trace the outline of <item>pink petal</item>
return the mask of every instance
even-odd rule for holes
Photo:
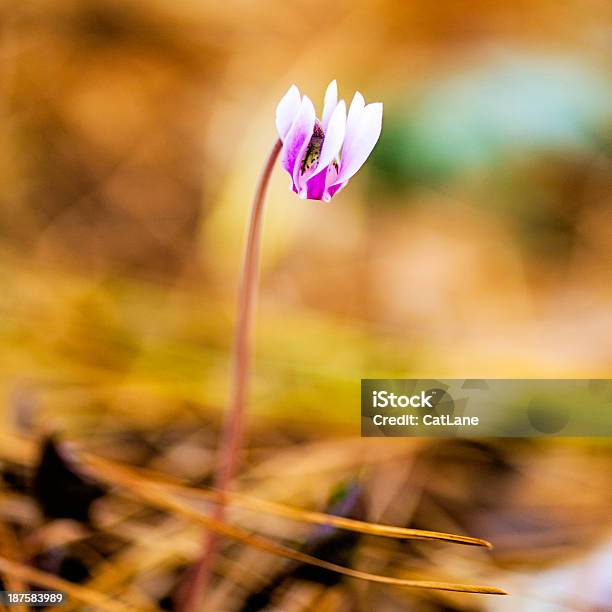
[[[281,158],[281,163],[283,167],[292,177],[294,187],[298,184],[298,180],[301,163],[313,132],[315,120],[315,112],[314,107],[310,99],[304,96],[296,116],[283,142],[283,148]]]
[[[295,85],[292,85],[280,101],[276,110],[276,126],[281,140],[284,140],[296,116],[300,109],[301,102],[299,90]]]
[[[324,196],[324,201],[329,202],[334,195],[343,188],[347,183],[348,182],[343,182],[338,184],[330,186],[326,191],[326,192]]]
[[[339,174],[333,184],[337,184],[348,181],[366,161],[379,138],[381,132],[383,107],[382,103],[374,103],[366,106],[360,114],[358,125],[353,124],[349,125],[351,118],[350,110],[347,122],[347,131],[344,144]]]
[[[338,176],[338,168],[336,164],[332,163],[328,168],[326,175],[325,189],[322,196],[323,201],[328,202],[332,199],[333,195],[346,185],[346,182],[337,184],[338,185],[334,184]]]
[[[335,79],[328,86],[324,98],[324,102],[322,118],[322,123],[323,129],[327,132],[328,125],[333,112],[337,104],[337,84]]]
[[[308,180],[307,185],[307,199],[314,200],[320,200],[328,203],[332,198],[334,194],[344,187],[347,183],[345,182],[328,187],[331,178],[335,178],[337,174],[334,166],[330,165],[322,172]]]
[[[321,200],[324,198],[326,183],[327,168],[325,168],[325,172],[319,172],[316,176],[312,176],[306,183],[306,198],[312,200]]]
[[[331,116],[325,135],[318,164],[311,176],[315,176],[328,166],[338,156],[344,140],[346,128],[346,106],[344,101],[340,101],[337,105]]]

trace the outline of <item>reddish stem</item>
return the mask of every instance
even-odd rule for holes
[[[282,142],[277,139],[261,172],[252,204],[247,241],[244,255],[237,307],[237,321],[232,356],[232,368],[230,397],[226,411],[218,457],[218,463],[215,478],[215,486],[221,493],[229,488],[237,470],[244,433],[252,337],[252,326],[258,285],[261,238],[265,200],[269,182],[275,164],[282,147]],[[203,540],[201,556],[192,569],[180,608],[181,612],[196,612],[204,599],[210,578],[211,566],[218,547],[218,536],[210,531]],[[213,518],[222,521],[225,517],[225,501],[221,495],[213,511]]]

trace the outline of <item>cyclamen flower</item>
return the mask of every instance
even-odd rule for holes
[[[253,197],[237,303],[236,333],[232,353],[231,384],[220,445],[214,485],[218,492],[228,490],[239,468],[247,407],[254,306],[257,294],[259,262],[266,195],[278,156],[282,153],[281,162],[292,178],[291,188],[302,198],[329,201],[359,169],[369,156],[380,136],[382,121],[382,103],[367,104],[359,92],[355,93],[347,116],[345,101],[338,102],[336,81],[332,81],[326,90],[322,120],[317,120],[312,102],[293,85],[278,104],[275,121],[281,139],[276,139],[264,163]],[[179,601],[179,612],[194,612],[201,609],[218,547],[218,534],[228,531],[213,528],[203,541],[201,556],[190,571]],[[394,579],[394,584],[410,587],[481,593],[506,594],[503,590],[494,587],[427,582],[409,579]],[[420,539],[436,539],[490,547],[489,542],[464,536],[407,530],[404,537]],[[211,516],[212,523],[223,526],[226,512],[224,496],[220,496]],[[288,551],[260,537],[253,545],[269,552],[274,550],[286,556]],[[381,583],[389,583],[390,579],[379,575],[362,573],[362,578]],[[355,576],[354,570],[336,565],[336,572]],[[302,555],[306,564],[321,565],[316,558]]]
[[[347,115],[345,102],[337,99],[337,85],[335,80],[328,85],[325,95],[322,119],[317,119],[313,104],[307,96],[301,97],[297,87],[293,84],[279,103],[276,112],[276,125],[282,144],[281,163],[292,179],[291,189],[303,199],[330,201],[333,195],[343,188],[364,163],[375,146],[381,133],[383,103],[373,103],[366,105],[363,97],[359,92],[355,93]]]

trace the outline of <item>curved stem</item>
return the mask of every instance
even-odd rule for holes
[[[260,175],[252,205],[238,297],[236,330],[233,347],[230,398],[225,414],[214,486],[221,492],[229,488],[237,470],[240,452],[244,435],[252,336],[252,327],[258,283],[261,240],[265,199],[271,174],[283,144],[278,139],[274,144]],[[218,537],[210,532],[203,541],[201,557],[196,563],[186,585],[186,590],[180,609],[184,612],[197,612],[199,602],[203,600],[209,582],[211,565],[218,546]],[[213,517],[217,520],[225,520],[225,502],[221,497],[215,506]]]

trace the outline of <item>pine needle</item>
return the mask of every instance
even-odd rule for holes
[[[230,491],[223,493],[215,490],[190,487],[171,481],[166,477],[148,470],[128,469],[135,478],[145,479],[152,484],[163,486],[177,493],[208,501],[219,502],[223,498],[227,504],[251,510],[264,512],[292,520],[333,527],[365,534],[392,538],[429,541],[440,541],[491,548],[491,543],[482,539],[466,536],[373,523],[307,510],[256,498]],[[90,467],[111,470],[120,466],[107,460],[88,455],[82,458]]]
[[[369,573],[339,565],[316,558],[230,524],[218,521],[201,512],[170,494],[166,484],[146,480],[139,475],[135,476],[130,470],[113,464],[111,469],[106,464],[106,469],[100,469],[101,460],[88,458],[89,465],[97,464],[96,475],[110,485],[117,486],[130,494],[138,497],[157,507],[181,516],[187,520],[197,523],[218,534],[275,555],[298,562],[315,566],[353,578],[400,587],[418,588],[470,593],[506,595],[505,591],[496,587],[403,579]]]

